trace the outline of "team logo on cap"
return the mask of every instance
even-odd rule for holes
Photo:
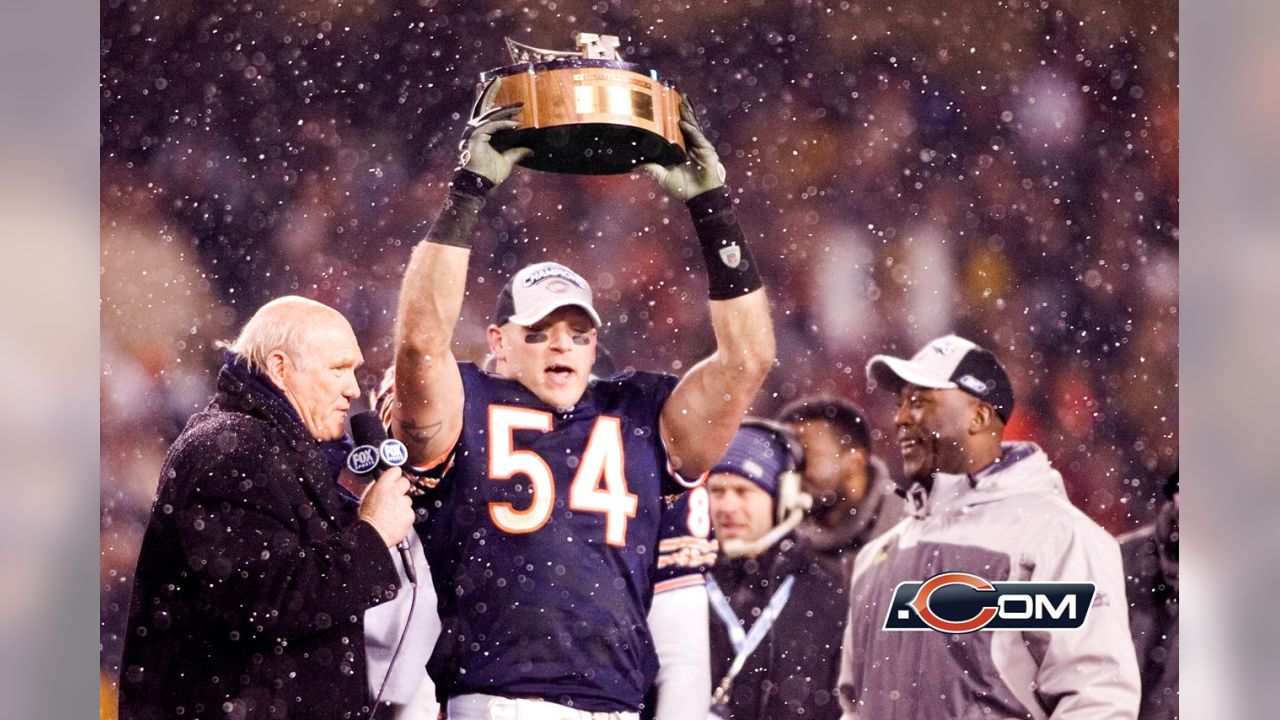
[[[545,284],[544,289],[549,292],[559,294],[567,292],[570,290],[569,284],[562,280],[557,278],[553,278]]]
[[[991,386],[969,374],[966,374],[954,381],[959,385],[975,394],[984,396],[991,390]]]
[[[932,343],[930,347],[935,352],[944,356],[949,356],[957,350],[957,345],[948,338],[943,338]]]

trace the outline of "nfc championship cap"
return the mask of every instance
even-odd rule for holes
[[[583,278],[565,266],[555,262],[543,262],[527,266],[518,271],[503,288],[498,297],[492,322],[499,327],[509,321],[522,326],[532,326],[557,309],[568,306],[577,306],[587,313],[596,328],[603,324],[593,305],[591,288]]]
[[[1014,394],[1008,374],[994,354],[964,338],[952,334],[931,340],[909,360],[885,355],[875,355],[868,362],[866,368],[867,378],[895,394],[906,384],[933,389],[960,389],[991,405],[1003,421],[1007,423],[1014,408]]]

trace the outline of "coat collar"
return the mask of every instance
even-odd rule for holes
[[[227,361],[218,374],[217,390],[211,406],[224,411],[237,412],[257,418],[275,427],[288,444],[290,450],[301,458],[305,464],[297,470],[298,479],[316,504],[331,520],[337,520],[343,512],[343,502],[337,490],[336,475],[326,455],[325,445],[311,436],[295,410],[280,390],[263,375],[250,368],[234,354],[227,353]]]
[[[884,462],[876,456],[871,456],[867,466],[867,488],[861,501],[849,514],[844,514],[835,528],[817,527],[812,523],[802,523],[796,533],[809,541],[815,552],[824,553],[858,544],[860,539],[873,527],[883,513],[889,510],[890,503],[901,502],[896,486],[896,481],[892,479]]]
[[[926,488],[921,482],[914,483],[907,491],[908,506],[912,515],[917,518],[963,511],[970,507],[1023,494],[1053,494],[1065,497],[1065,488],[1061,475],[1051,465],[1047,456],[1039,446],[1030,442],[1007,442],[1002,444],[1000,457],[988,466],[972,474],[936,473],[930,487]]]
[[[749,583],[756,585],[765,580],[771,581],[771,586],[775,588],[779,580],[790,574],[805,572],[813,560],[813,547],[807,539],[792,531],[759,555],[730,558],[724,555],[718,557],[713,569],[718,582],[723,579],[726,592],[730,592],[729,588],[741,587]]]

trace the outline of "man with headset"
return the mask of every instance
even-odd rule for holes
[[[825,568],[817,559],[811,543],[794,532],[811,500],[801,489],[802,446],[784,425],[748,417],[741,425],[724,457],[713,467],[706,485],[710,494],[712,522],[722,550],[707,582],[712,611],[710,621],[712,683],[717,683],[713,713],[727,720],[770,720],[795,717],[816,720],[839,718],[840,710],[834,691],[839,667],[840,639],[847,612],[847,593],[839,574]]]

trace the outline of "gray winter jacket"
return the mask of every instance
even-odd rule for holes
[[[1040,448],[1030,443],[1005,443],[1000,460],[974,475],[937,475],[929,492],[917,484],[909,494],[912,515],[863,548],[856,558],[850,592],[850,614],[844,638],[839,692],[845,720],[953,720],[973,718],[1022,718],[1068,720],[1133,720],[1139,707],[1139,674],[1128,625],[1123,572],[1117,541],[1067,501],[1061,477]],[[985,631],[953,636],[933,631],[893,632],[882,630],[895,587],[903,581],[922,581],[943,571],[965,571],[989,580],[1092,581],[1098,587],[1083,628],[1048,632]]]

